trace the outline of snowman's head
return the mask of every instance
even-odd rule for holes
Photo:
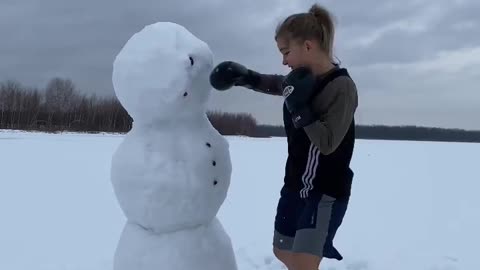
[[[182,26],[171,22],[159,22],[147,26],[130,38],[116,57],[113,66],[112,80],[116,96],[135,121],[147,123],[185,119],[205,113],[211,89],[208,79],[209,74],[213,66],[213,55],[208,45]]]

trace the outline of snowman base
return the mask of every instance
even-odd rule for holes
[[[217,218],[215,218],[210,224],[199,226],[195,228],[166,234],[156,234],[136,224],[128,222],[125,225],[115,252],[114,261],[114,270],[157,270],[161,269],[178,270],[191,270],[198,269],[221,270],[236,270],[237,268],[230,238]]]

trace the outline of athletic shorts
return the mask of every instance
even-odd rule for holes
[[[315,197],[304,198],[300,198],[299,193],[289,191],[284,187],[281,192],[281,196],[278,203],[276,217],[275,215],[273,245],[282,250],[287,250],[293,252],[306,253],[318,256],[322,258],[328,258],[342,260],[342,256],[333,245],[333,240],[338,228],[341,224],[348,205],[348,200],[339,201],[332,197],[325,195],[319,195]]]

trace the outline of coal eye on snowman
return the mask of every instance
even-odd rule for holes
[[[190,55],[189,58],[191,66],[195,65],[194,64],[194,60]]]

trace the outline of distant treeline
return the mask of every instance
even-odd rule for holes
[[[473,131],[458,129],[451,129],[411,126],[395,126],[373,125],[374,126],[356,125],[356,138],[361,139],[390,140],[431,141],[458,142],[480,142],[480,131]],[[281,137],[285,136],[285,132],[282,126],[258,125],[256,134],[260,136],[274,136]]]
[[[132,126],[132,119],[115,97],[101,98],[94,95],[81,94],[70,79],[54,78],[49,81],[44,89],[26,87],[18,82],[9,80],[0,84],[0,129],[9,129],[54,132],[63,131],[86,132],[113,132],[124,133],[129,131]],[[480,131],[474,131],[408,126],[356,126],[357,138],[363,139],[438,141],[480,142]],[[286,135],[283,126],[259,125],[253,115],[241,113],[228,113],[213,111],[209,111],[207,115],[213,126],[223,135],[238,135],[254,137],[282,137]]]

